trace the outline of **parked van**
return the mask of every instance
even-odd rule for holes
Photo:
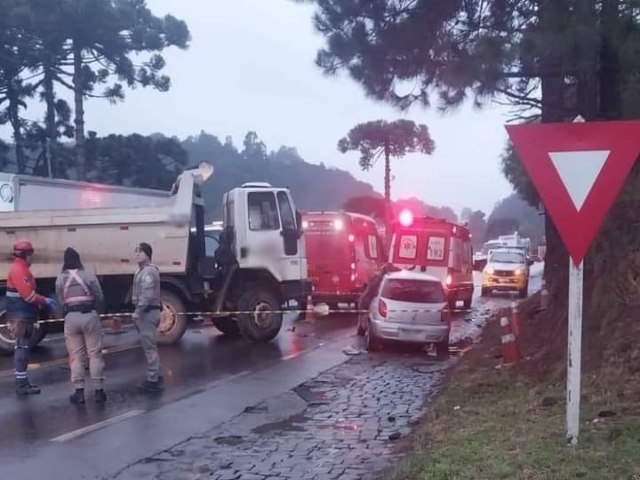
[[[470,231],[465,227],[445,220],[428,217],[414,217],[409,211],[404,211],[400,214],[399,221],[394,223],[392,230],[392,236],[389,255],[392,263],[400,268],[424,272],[439,279],[444,286],[450,308],[454,309],[459,301],[463,302],[465,310],[471,308],[474,287],[473,282],[473,256]]]
[[[332,308],[336,308],[338,303],[352,303],[356,302],[370,276],[379,269],[385,261],[384,246],[374,219],[360,214],[345,212],[310,212],[302,215],[302,226],[308,266],[308,278],[313,284],[313,301],[327,302]]]

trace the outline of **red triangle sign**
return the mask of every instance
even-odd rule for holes
[[[613,121],[606,122],[530,124],[506,126],[514,147],[537,191],[546,210],[551,217],[571,257],[577,265],[583,260],[603,221],[640,154],[640,121]]]

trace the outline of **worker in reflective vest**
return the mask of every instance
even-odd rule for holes
[[[90,375],[94,385],[94,398],[97,403],[103,403],[107,400],[104,390],[104,362],[102,353],[103,343],[103,334],[99,314],[104,308],[104,295],[97,277],[91,272],[84,269],[78,252],[71,248],[67,248],[64,253],[64,261],[62,271],[56,279],[56,295],[63,307],[65,317],[64,332],[66,347],[70,358],[71,378],[75,391],[70,397],[71,403],[78,405],[85,403],[84,389],[85,385],[85,363],[88,355]]]
[[[14,357],[14,370],[16,386],[16,394],[21,395],[34,395],[40,393],[40,388],[30,383],[27,374],[31,340],[39,315],[39,308],[46,306],[55,311],[57,307],[55,300],[42,296],[36,292],[36,282],[30,270],[34,253],[34,246],[27,240],[18,240],[13,247],[14,260],[9,270],[6,293],[6,311],[8,322],[15,338]]]

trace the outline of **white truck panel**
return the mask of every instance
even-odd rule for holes
[[[6,278],[11,260],[12,246],[16,239],[26,238],[33,242],[36,252],[32,269],[38,278],[56,277],[61,268],[64,250],[69,246],[78,250],[85,266],[100,275],[127,275],[134,271],[133,253],[136,245],[143,241],[150,243],[154,249],[153,260],[164,273],[184,273],[186,269],[189,244],[189,231],[193,201],[194,177],[183,173],[177,194],[171,195],[167,192],[121,187],[108,187],[80,182],[11,175],[15,191],[14,210],[0,214],[0,278]],[[88,207],[85,192],[99,192],[101,207]],[[0,183],[10,176],[1,173]]]
[[[84,182],[9,174],[0,172],[0,188],[4,188],[5,195],[0,195],[0,212],[47,210],[64,210],[81,208],[85,209],[104,208],[127,208],[132,206],[143,207],[158,207],[169,206],[173,201],[169,192],[148,189],[113,186]]]

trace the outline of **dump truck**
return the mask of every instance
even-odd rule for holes
[[[267,183],[247,183],[223,194],[223,229],[218,238],[219,246],[214,253],[206,248],[208,241],[205,222],[205,205],[200,186],[214,173],[212,165],[203,164],[180,174],[170,191],[163,191],[21,175],[0,172],[0,352],[12,353],[14,341],[5,314],[6,277],[12,260],[12,245],[18,239],[27,238],[36,246],[32,268],[41,294],[53,296],[55,279],[61,268],[64,249],[73,246],[80,254],[85,268],[92,270],[100,279],[106,298],[106,315],[131,312],[131,285],[136,266],[132,256],[136,246],[143,241],[153,246],[153,262],[161,271],[161,321],[159,325],[159,344],[179,343],[191,320],[207,316],[225,335],[241,335],[254,342],[267,342],[275,338],[281,329],[283,313],[294,301],[301,305],[311,292],[312,286],[307,277],[307,262],[302,238],[301,217],[287,188],[274,187]],[[33,346],[54,329],[60,329],[60,324],[41,322],[32,338]]]

